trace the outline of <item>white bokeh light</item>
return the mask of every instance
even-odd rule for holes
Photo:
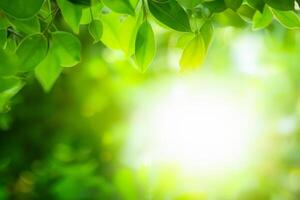
[[[125,152],[126,163],[127,162],[136,167],[147,164],[156,167],[166,164],[170,164],[175,165],[181,169],[192,173],[199,172],[235,170],[246,165],[249,158],[250,151],[255,137],[256,115],[255,109],[247,95],[247,91],[242,91],[233,87],[219,83],[208,81],[200,81],[192,83],[188,81],[177,81],[148,102],[152,103],[145,103],[139,106],[133,118],[131,134]]]

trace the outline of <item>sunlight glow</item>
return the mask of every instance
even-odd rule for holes
[[[249,158],[250,151],[254,141],[255,129],[255,110],[248,97],[235,88],[231,88],[227,85],[217,84],[209,82],[199,82],[196,84],[182,81],[174,84],[168,89],[164,91],[151,102],[149,106],[145,104],[139,108],[134,118],[132,134],[127,152],[132,159],[130,163],[134,163],[138,166],[144,164],[154,166],[173,164],[185,171],[193,173],[198,172],[211,172],[233,170],[240,168],[246,165]]]

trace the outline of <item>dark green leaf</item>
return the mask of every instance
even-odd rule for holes
[[[3,49],[5,47],[7,39],[7,30],[5,29],[0,29],[0,49]]]
[[[91,6],[91,0],[67,0],[74,4],[86,6]]]
[[[190,32],[192,30],[191,29],[188,16],[184,9],[174,0],[167,0],[169,1],[163,0],[149,0],[148,3],[150,11],[155,18],[162,23],[171,28],[178,31],[186,32]]]
[[[204,2],[203,5],[205,7],[210,11],[210,14],[214,13],[218,13],[222,12],[227,9],[227,7],[224,1],[225,0],[219,0],[215,1],[212,1]]]
[[[269,5],[271,7],[278,10],[284,11],[293,10],[294,8],[294,0],[265,0],[265,3]]]
[[[263,12],[264,7],[265,3],[264,0],[246,0],[246,1],[249,5],[255,9],[259,10],[259,11]]]
[[[232,9],[233,10],[237,10],[241,5],[243,1],[244,0],[225,0],[225,3],[227,7]]]

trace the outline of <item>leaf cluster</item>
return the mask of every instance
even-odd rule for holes
[[[135,62],[137,67],[141,72],[145,72],[153,62],[156,53],[157,31],[157,24],[168,31],[182,33],[182,37],[177,40],[184,41],[180,65],[182,70],[194,69],[200,66],[204,61],[214,33],[214,27],[225,27],[230,26],[243,28],[251,26],[253,30],[268,29],[277,21],[284,27],[290,29],[296,29],[300,27],[300,19],[296,9],[300,5],[300,0],[175,0],[26,0],[0,0],[0,112],[6,111],[9,100],[24,86],[28,77],[34,75],[45,91],[49,91],[52,87],[64,68],[76,66],[81,60],[81,43],[78,37],[82,26],[87,26],[91,37],[95,42],[101,42],[109,48],[123,51],[127,57]]]

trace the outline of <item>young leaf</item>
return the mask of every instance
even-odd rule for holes
[[[176,0],[148,0],[148,3],[149,9],[153,16],[159,21],[169,27],[175,30],[183,32],[189,32],[192,30],[191,29],[188,16],[184,9],[178,4]]]
[[[275,17],[279,23],[280,23],[287,28],[293,29],[295,28],[299,28],[300,26],[300,20],[298,15],[293,11],[281,11],[273,9],[272,10],[272,11]]]
[[[254,16],[253,19],[252,29],[255,30],[257,30],[262,29],[266,27],[271,23],[273,19],[273,15],[268,6],[265,6],[265,7],[262,14],[258,11],[256,11]]]
[[[140,24],[140,18],[135,17],[127,15],[124,19],[124,15],[122,18],[121,14],[111,12],[111,13],[103,15],[101,21],[102,19],[103,25],[103,34],[101,40],[106,46],[113,49],[117,49],[121,50],[125,53],[127,57],[130,57],[134,52],[134,42],[136,38],[137,28],[138,30],[138,25],[136,24]]]
[[[94,39],[94,42],[96,42],[100,41],[103,33],[103,25],[101,21],[99,20],[93,20],[89,25],[89,32]]]
[[[80,42],[77,37],[70,33],[61,31],[57,31],[52,33],[51,49],[53,50],[53,54],[57,57],[59,64],[64,67],[71,67],[79,63],[81,59],[81,46]]]
[[[40,83],[44,90],[46,92],[50,91],[54,84],[57,79],[62,71],[62,67],[60,67],[59,62],[57,58],[54,53],[53,49],[50,48],[46,57],[35,69],[35,75],[37,79]]]
[[[78,6],[73,4],[66,0],[57,0],[58,5],[64,18],[67,23],[72,29],[75,33],[78,33],[79,31],[80,22],[82,14],[82,8]]]
[[[204,23],[200,30],[201,34],[203,38],[204,44],[205,42],[205,47],[206,51],[207,51],[211,43],[213,36],[214,32],[214,28],[211,22],[207,21],[209,22]]]
[[[271,7],[275,9],[283,11],[294,10],[294,0],[265,0],[266,5],[267,4]]]
[[[9,21],[16,27],[16,30],[18,30],[27,34],[32,34],[39,33],[40,31],[40,23],[37,17],[33,17],[28,19],[22,19],[22,20],[9,17]]]
[[[243,0],[225,0],[225,3],[227,7],[232,9],[233,10],[237,10],[242,4]]]
[[[33,17],[39,11],[42,6],[44,2],[44,0],[12,0],[0,0],[0,9],[2,9],[7,14],[16,18],[23,19]]]
[[[154,33],[150,24],[146,21],[140,26],[140,27],[137,34],[135,45],[135,60],[141,72],[145,72],[149,66],[152,62],[155,55],[155,42]]]
[[[134,9],[129,0],[103,0],[103,2],[107,7],[116,12],[119,13],[134,15],[135,14]]]
[[[181,70],[183,70],[194,69],[198,67],[203,63],[206,53],[205,43],[201,34],[197,34],[194,39],[190,41],[184,50],[180,61]]]
[[[41,34],[37,34],[35,35],[31,35],[23,39],[19,45],[17,49],[16,54],[18,57],[19,66],[19,70],[23,72],[31,71],[46,57],[47,53],[48,44],[47,43],[47,39]]]

